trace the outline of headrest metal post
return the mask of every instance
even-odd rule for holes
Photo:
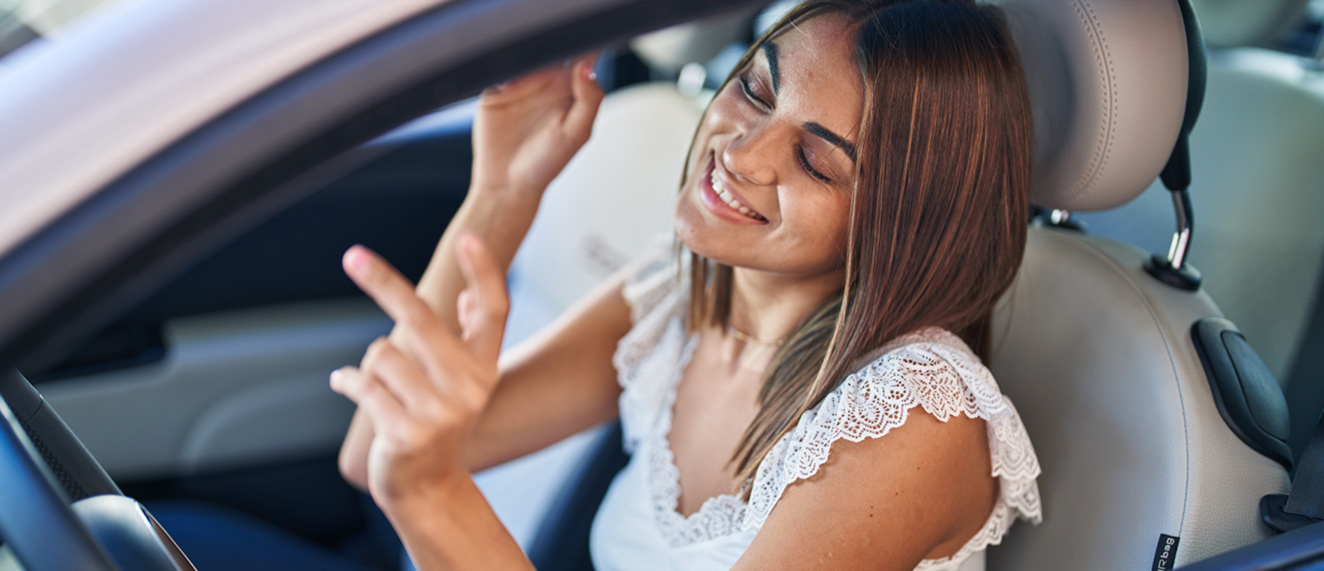
[[[1034,207],[1031,221],[1032,225],[1050,227],[1081,232],[1085,232],[1085,227],[1083,223],[1076,218],[1071,211],[1063,209],[1047,209],[1039,207]]]
[[[1189,193],[1188,189],[1182,189],[1171,191],[1177,218],[1177,230],[1173,237],[1168,254],[1168,264],[1174,271],[1183,269],[1189,248],[1193,225]]]
[[[1189,291],[1195,291],[1199,289],[1202,277],[1199,271],[1187,262],[1193,229],[1193,215],[1188,188],[1182,187],[1170,190],[1173,200],[1177,221],[1177,228],[1166,256],[1158,254],[1153,255],[1144,268],[1149,274],[1170,286]]]
[[[1189,0],[1178,0],[1185,30],[1189,65],[1187,71],[1187,97],[1182,126],[1168,160],[1158,178],[1172,194],[1177,220],[1177,228],[1166,257],[1156,254],[1144,265],[1147,272],[1164,283],[1183,290],[1194,291],[1200,288],[1201,275],[1195,268],[1186,262],[1191,242],[1193,226],[1193,213],[1189,192],[1191,178],[1189,135],[1200,113],[1205,91],[1207,70],[1203,36]]]

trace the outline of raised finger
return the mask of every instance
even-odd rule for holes
[[[571,88],[574,100],[566,115],[565,124],[569,132],[575,134],[577,144],[582,144],[588,139],[599,108],[604,96],[604,92],[596,80],[594,69],[599,54],[594,53],[579,59],[575,63],[571,80]]]
[[[406,333],[403,340],[420,360],[428,371],[441,375],[448,372],[447,363],[456,361],[461,357],[462,349],[457,338],[443,326],[427,304],[417,296],[411,283],[387,262],[363,246],[355,245],[346,251],[343,262],[347,275],[393,319]]]

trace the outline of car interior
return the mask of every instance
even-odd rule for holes
[[[1020,275],[995,315],[991,369],[1022,415],[1042,465],[1043,524],[1020,524],[989,556],[990,569],[1232,568],[1301,551],[1294,564],[1324,561],[1324,548],[1306,548],[1313,538],[1266,526],[1263,497],[1287,494],[1324,405],[1324,160],[1324,47],[1319,40],[1324,1],[1004,0],[1036,107],[1035,217]],[[97,500],[86,481],[109,475],[110,487],[142,502],[189,556],[205,562],[215,536],[325,555],[325,569],[400,569],[404,552],[372,500],[343,481],[334,458],[354,407],[326,386],[329,371],[358,361],[367,345],[392,324],[340,271],[339,257],[352,243],[370,246],[416,281],[468,187],[472,98],[437,109],[337,158],[341,174],[195,262],[95,333],[18,369],[32,386],[106,472],[53,468],[72,501]],[[592,138],[548,190],[539,215],[508,275],[512,304],[507,347],[537,331],[607,275],[669,236],[679,169],[705,104],[746,46],[790,4],[777,2],[653,32],[603,49],[597,73],[607,92]],[[495,509],[539,569],[588,569],[587,526],[612,477],[625,463],[618,426],[610,423],[476,476]]]

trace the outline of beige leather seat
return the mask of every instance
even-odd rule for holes
[[[1207,293],[1180,290],[1159,282],[1141,268],[1150,253],[1109,239],[1067,230],[1032,229],[1021,274],[996,316],[990,368],[1022,414],[1042,464],[1043,524],[1010,532],[1005,546],[990,551],[990,569],[1149,569],[1168,548],[1168,563],[1185,564],[1267,537],[1270,532],[1258,520],[1258,501],[1262,495],[1282,492],[1289,486],[1284,466],[1256,452],[1236,436],[1222,418],[1191,335],[1195,322],[1222,314]],[[1114,208],[1138,196],[1157,177],[1177,139],[1187,92],[1187,51],[1181,14],[1176,0],[1009,0],[1007,6],[1029,78],[1036,115],[1036,174],[1032,202],[1045,208],[1085,211]],[[1161,229],[1172,231],[1171,201]]]

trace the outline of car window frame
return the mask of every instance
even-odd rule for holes
[[[0,298],[8,310],[0,313],[0,366],[36,366],[59,358],[62,352],[115,318],[194,261],[322,186],[328,180],[390,149],[385,146],[347,156],[367,142],[438,107],[474,95],[486,86],[590,49],[681,22],[757,6],[761,2],[746,0],[578,0],[564,4],[533,0],[457,0],[418,15],[337,52],[253,96],[163,149],[42,229],[0,259]]]

